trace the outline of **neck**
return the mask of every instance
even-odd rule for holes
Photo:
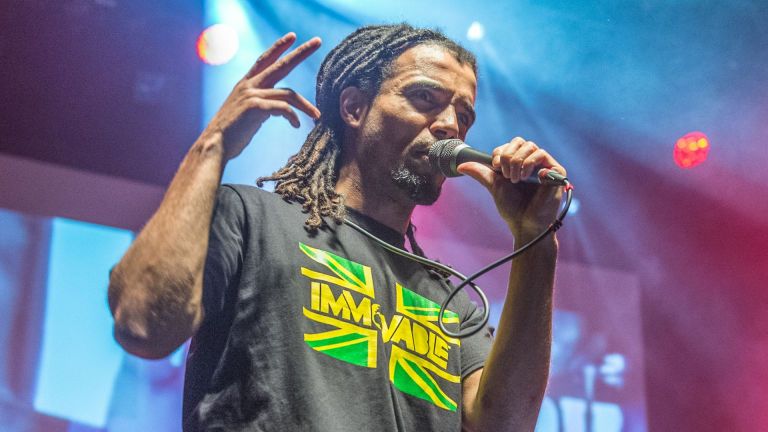
[[[387,179],[367,180],[362,174],[358,164],[346,164],[341,168],[335,188],[336,192],[345,195],[345,205],[401,233],[405,234],[415,205],[408,200],[404,200],[397,191],[391,191],[394,186],[390,186]]]

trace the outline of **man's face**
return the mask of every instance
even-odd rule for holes
[[[361,163],[363,169],[373,181],[381,182],[379,186],[393,191],[395,195],[403,196],[417,204],[433,204],[437,199],[445,177],[432,171],[427,155],[432,144],[438,140],[453,138],[464,139],[475,118],[473,109],[476,93],[476,77],[470,65],[460,63],[450,51],[435,45],[419,45],[407,50],[395,60],[391,74],[382,84],[378,94],[374,99],[361,127],[359,136],[364,154]]]

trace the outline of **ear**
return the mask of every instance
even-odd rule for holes
[[[367,113],[369,106],[368,98],[363,91],[356,87],[351,86],[343,89],[340,95],[340,117],[348,126],[354,129],[358,128]]]

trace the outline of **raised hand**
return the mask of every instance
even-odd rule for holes
[[[547,152],[539,147],[536,143],[517,137],[508,143],[498,147],[492,153],[492,166],[496,171],[479,163],[469,162],[460,165],[456,170],[470,176],[487,188],[493,197],[500,215],[507,222],[516,238],[528,238],[541,232],[553,221],[556,215],[562,192],[561,187],[530,184],[520,181],[531,175],[536,168],[548,168],[566,176],[566,169]]]
[[[240,154],[264,122],[271,116],[282,116],[294,127],[300,127],[299,119],[294,107],[314,119],[320,118],[320,111],[300,94],[289,88],[275,88],[273,86],[321,46],[321,40],[316,37],[302,44],[282,58],[279,57],[297,40],[295,33],[288,33],[279,39],[260,56],[245,76],[239,81],[204,131],[203,135],[220,138],[223,146],[225,161],[233,158]]]

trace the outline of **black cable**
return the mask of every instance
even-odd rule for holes
[[[450,274],[466,282],[467,277],[461,273],[450,267],[437,262],[396,247],[380,239],[346,218],[345,223],[359,232],[363,234],[383,248],[397,255],[410,259],[419,263],[442,271]],[[470,285],[475,291],[481,299],[484,306],[483,317],[482,322],[480,327],[488,321],[489,315],[488,300],[485,294],[476,284],[469,282]],[[461,285],[466,287],[466,284]]]
[[[396,247],[378,238],[361,227],[345,218],[345,223],[366,236],[385,249],[396,254],[410,259],[424,265],[444,271],[462,280],[460,284],[453,289],[441,305],[437,320],[439,328],[449,337],[458,338],[464,338],[476,334],[486,325],[489,318],[490,309],[488,300],[484,292],[472,281],[486,273],[511,260],[546,237],[560,228],[571,204],[573,187],[565,177],[562,181],[564,182],[566,195],[565,204],[552,224],[544,231],[525,245],[467,277],[452,268],[435,261],[414,254]],[[443,318],[447,306],[454,297],[467,285],[471,286],[480,298],[483,305],[483,315],[480,323],[474,327],[461,332],[454,333],[446,328],[443,323]]]

